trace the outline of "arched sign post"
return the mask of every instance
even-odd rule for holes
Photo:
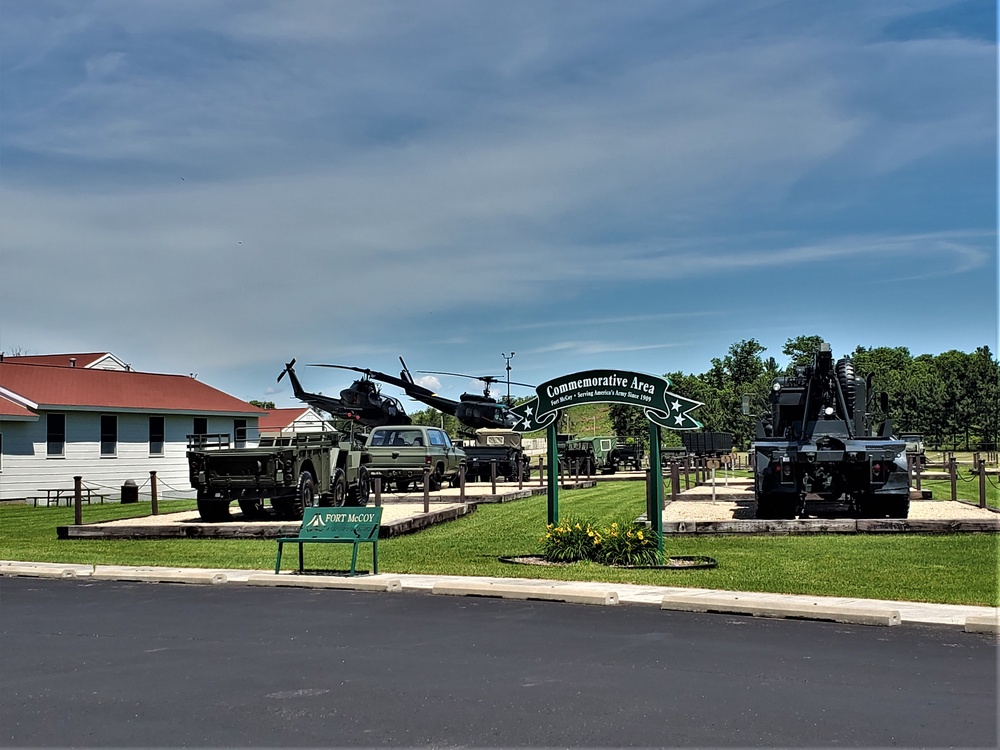
[[[594,403],[618,403],[640,407],[649,421],[651,487],[647,500],[647,517],[658,538],[659,552],[662,559],[662,523],[663,489],[660,447],[661,429],[685,430],[702,428],[702,424],[689,414],[702,403],[671,393],[669,379],[643,373],[615,370],[591,370],[563,376],[543,383],[537,387],[535,397],[511,409],[518,419],[512,429],[524,433],[547,429],[548,493],[548,523],[558,523],[558,454],[556,425],[562,409],[581,404]]]

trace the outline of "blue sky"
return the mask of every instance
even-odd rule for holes
[[[862,346],[906,346],[915,354],[998,346],[996,19],[995,2],[710,0],[639,2],[340,2],[321,0],[266,2],[4,0],[0,14],[0,349],[33,354],[110,350],[142,371],[189,373],[240,398],[295,404],[276,377],[285,361],[338,363],[397,373],[400,355],[416,370],[504,375],[503,353],[513,352],[511,378],[531,383],[591,368],[701,373],[734,342],[755,337],[783,365],[782,345],[796,335],[823,335],[838,355]],[[352,381],[350,372],[300,367],[305,387],[332,394]],[[452,398],[475,384],[444,375],[429,384]]]

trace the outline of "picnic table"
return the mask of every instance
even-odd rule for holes
[[[37,508],[39,501],[44,501],[46,506],[60,505],[64,499],[67,506],[71,504],[75,498],[75,488],[71,487],[67,488],[41,488],[37,490],[39,494],[28,497]],[[100,492],[98,488],[83,486],[81,489],[82,501],[88,504],[97,499],[103,505],[105,498],[110,497],[110,493]]]

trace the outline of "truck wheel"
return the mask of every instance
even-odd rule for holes
[[[337,468],[334,473],[331,483],[331,492],[325,499],[324,505],[329,505],[335,507],[343,507],[347,500],[347,494],[348,490],[345,472],[341,469]]]
[[[224,522],[230,520],[229,500],[210,499],[201,497],[197,497],[197,507],[202,520],[209,523],[213,523]]]
[[[299,478],[298,489],[288,509],[291,520],[301,520],[304,514],[305,507],[312,507],[316,505],[316,500],[315,485],[311,473],[307,472],[302,472]]]
[[[437,467],[428,477],[428,491],[435,492],[440,490],[442,485],[442,476],[440,467]]]
[[[348,496],[348,504],[357,507],[363,507],[367,506],[370,500],[371,488],[371,478],[367,467],[362,466],[359,470],[357,482],[354,488],[349,491]]]
[[[760,519],[794,519],[796,514],[796,501],[795,497],[789,498],[779,494],[759,494],[755,500],[755,518]]]
[[[910,503],[909,494],[885,498],[884,503],[884,507],[888,518],[897,519],[907,519]]]
[[[238,501],[240,509],[247,520],[259,520],[266,516],[262,500],[258,498],[245,498]]]

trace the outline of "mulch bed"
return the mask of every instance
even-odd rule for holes
[[[705,569],[717,567],[717,561],[713,558],[705,556],[675,556],[667,558],[666,564],[661,565],[639,566],[606,566],[614,568],[642,570],[677,569]],[[506,556],[498,558],[501,562],[515,564],[558,567],[565,567],[575,564],[571,562],[557,562],[549,561],[540,555],[522,555],[518,556]]]

